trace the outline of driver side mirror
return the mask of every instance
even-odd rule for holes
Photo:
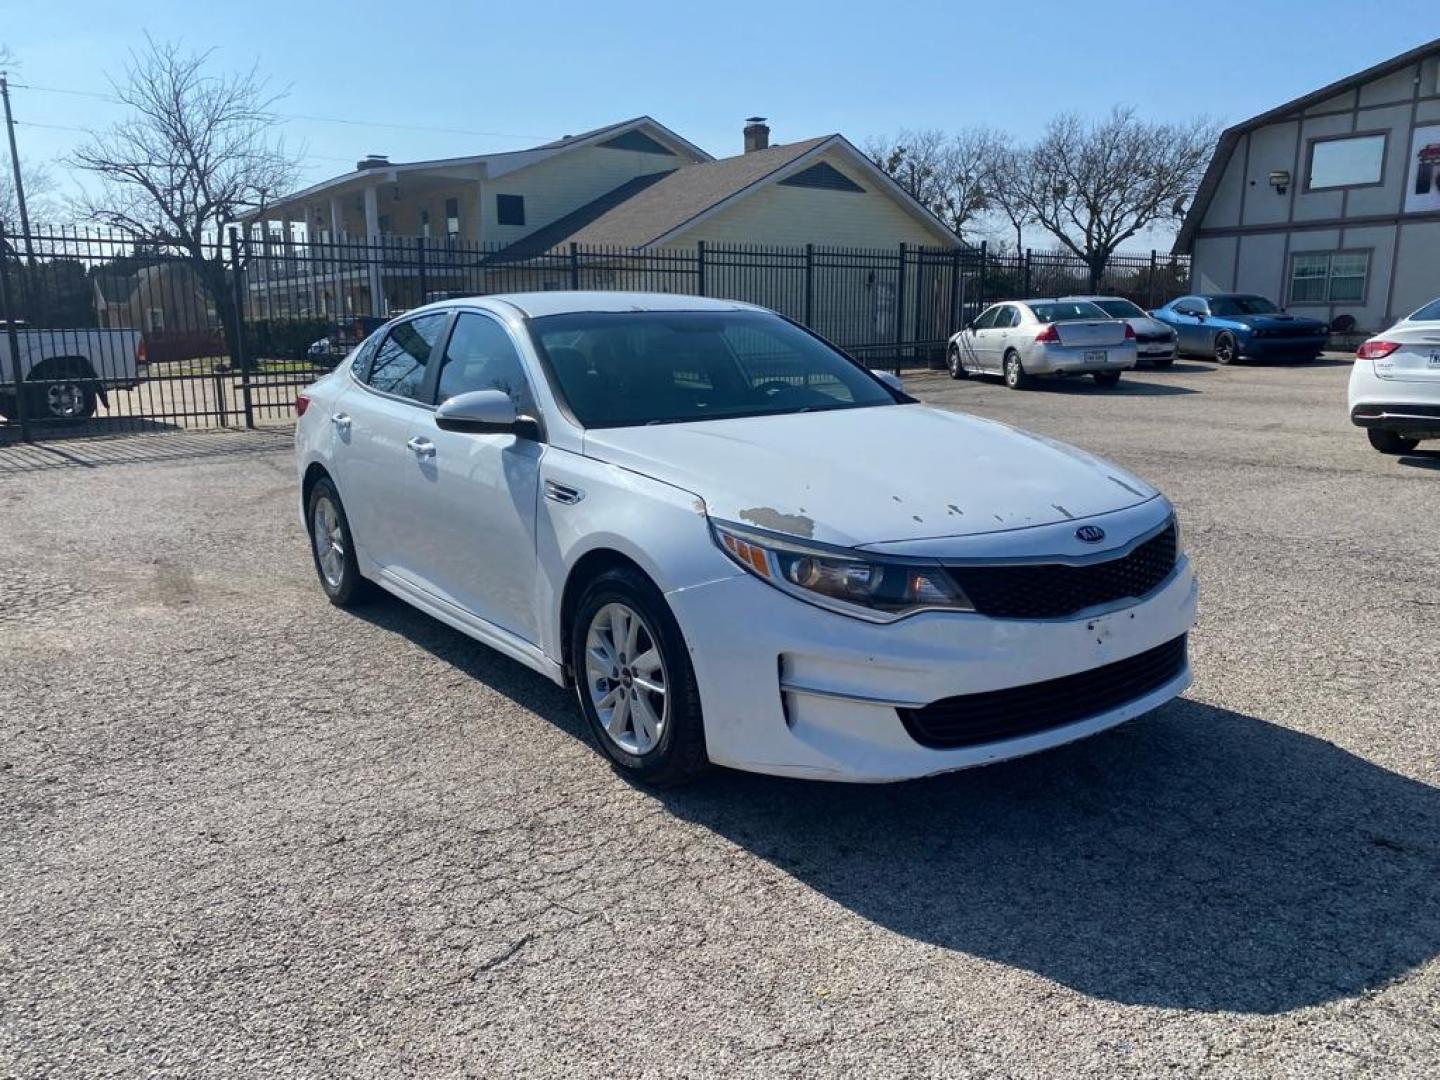
[[[435,425],[442,430],[471,433],[513,434],[518,437],[534,440],[539,438],[538,423],[531,417],[518,415],[512,399],[504,391],[491,389],[467,392],[452,397],[439,406],[435,413]]]
[[[892,390],[903,393],[903,383],[899,375],[890,371],[877,370],[872,372],[876,378],[887,385]]]

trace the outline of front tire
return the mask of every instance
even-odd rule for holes
[[[327,476],[316,482],[309,495],[306,519],[311,542],[312,557],[322,589],[331,603],[339,607],[352,607],[366,600],[371,592],[371,585],[360,574],[352,535],[338,492]]]
[[[1231,365],[1238,357],[1238,353],[1235,338],[1227,332],[1222,332],[1216,337],[1214,349],[1214,360],[1221,365]]]
[[[1121,371],[1092,372],[1092,377],[1097,385],[1108,388],[1116,386],[1120,382],[1121,376]]]
[[[1019,354],[1012,350],[1006,353],[1003,362],[1003,374],[1005,385],[1012,390],[1021,390],[1028,389],[1031,384],[1030,378],[1024,370]]]
[[[960,380],[967,377],[958,345],[952,344],[948,350],[947,359],[947,365],[949,373],[951,379]]]
[[[1406,454],[1412,451],[1418,446],[1419,439],[1405,437],[1396,432],[1371,428],[1366,431],[1369,441],[1373,448],[1383,454],[1392,455]]]
[[[652,785],[667,786],[690,781],[708,768],[699,692],[683,636],[659,589],[635,569],[618,566],[599,575],[583,589],[570,628],[570,654],[581,711],[599,747],[624,776]]]

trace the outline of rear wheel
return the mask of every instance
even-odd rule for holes
[[[1412,452],[1418,445],[1420,440],[1403,436],[1396,432],[1371,428],[1366,431],[1372,447],[1383,454],[1396,455]]]
[[[967,373],[964,368],[958,345],[952,344],[949,348],[947,356],[947,365],[951,379],[965,379]]]
[[[1104,371],[1092,373],[1092,376],[1095,382],[1102,387],[1113,387],[1117,385],[1121,378],[1121,371]]]
[[[1216,337],[1214,349],[1214,357],[1217,363],[1223,365],[1229,365],[1237,359],[1237,349],[1235,338],[1227,332],[1222,332]]]
[[[307,518],[315,567],[323,590],[332,604],[341,607],[354,606],[368,597],[372,586],[360,575],[353,539],[343,505],[331,480],[323,477],[316,482],[310,493],[307,510]]]
[[[580,708],[601,750],[628,777],[651,784],[670,785],[688,781],[707,769],[699,691],[682,634],[661,593],[647,578],[631,568],[618,567],[602,573],[587,585],[578,603],[570,631],[571,656]]]
[[[1003,362],[1003,373],[1005,385],[1009,388],[1015,390],[1027,389],[1031,382],[1030,378],[1024,370],[1019,354],[1013,350],[1006,353]]]

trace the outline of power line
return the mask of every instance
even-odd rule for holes
[[[378,128],[425,133],[466,135],[471,136],[524,140],[544,139],[548,136],[409,124],[402,124],[303,114],[275,113],[276,118],[286,122],[296,121],[335,124],[349,126]],[[125,104],[112,95],[91,91],[17,83],[11,83],[11,88],[89,98],[115,104]],[[74,129],[57,128],[61,130],[80,130]]]

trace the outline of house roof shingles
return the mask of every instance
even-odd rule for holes
[[[666,173],[598,214],[589,216],[577,229],[552,238],[550,247],[562,242],[575,242],[590,245],[635,248],[646,246],[709,209],[767,177],[837,136],[830,135],[685,167]]]

